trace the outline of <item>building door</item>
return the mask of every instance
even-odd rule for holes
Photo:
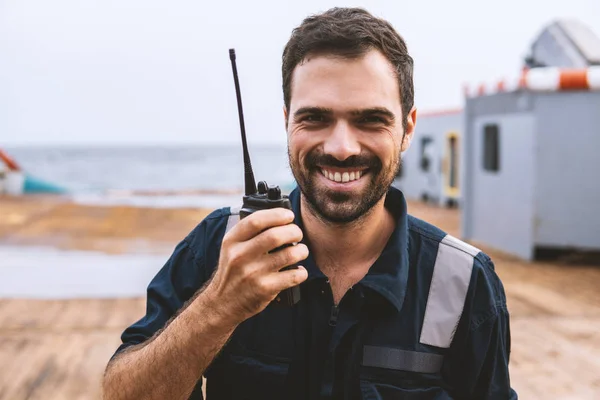
[[[527,112],[476,117],[471,126],[472,151],[468,154],[471,179],[470,184],[469,219],[464,222],[472,228],[470,238],[487,244],[495,248],[527,259],[531,256],[534,214],[534,200],[533,195],[535,172],[535,117]]]

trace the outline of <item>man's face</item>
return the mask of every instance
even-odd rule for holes
[[[318,56],[310,58],[296,67],[293,74],[290,108],[286,113],[289,159],[292,172],[311,210],[324,220],[335,223],[345,223],[353,221],[366,214],[387,192],[394,179],[400,165],[400,153],[407,148],[414,128],[415,110],[410,112],[406,136],[402,126],[402,112],[398,83],[391,64],[380,52],[374,50],[357,59],[346,59],[330,56]]]

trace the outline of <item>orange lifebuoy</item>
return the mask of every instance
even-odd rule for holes
[[[9,157],[4,151],[0,149],[0,159],[6,164],[9,169],[15,171],[19,171],[20,167],[16,164],[16,162]]]

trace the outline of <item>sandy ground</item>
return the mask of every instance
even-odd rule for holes
[[[172,209],[174,208],[157,209],[127,206],[86,206],[74,204],[61,197],[40,196],[19,199],[0,196],[0,241],[7,244],[30,245],[51,245],[61,249],[91,250],[114,254],[127,252],[162,253],[171,249],[173,245],[195,226],[210,210],[191,208]]]
[[[498,272],[504,283],[511,313],[512,344],[511,373],[513,384],[522,399],[600,399],[600,266],[568,262],[526,263],[481,246],[493,257]],[[104,366],[120,342],[119,335],[125,327],[144,314],[144,298],[60,300],[0,299],[0,399],[100,399],[99,383]],[[76,206],[55,198],[39,198],[23,200],[0,199],[0,243],[21,246],[48,244],[64,249],[97,250],[111,253],[148,251],[161,252],[167,251],[195,226],[208,211],[196,209],[143,209],[127,207]],[[452,234],[458,236],[459,220],[458,211],[410,203],[409,212],[433,223]]]

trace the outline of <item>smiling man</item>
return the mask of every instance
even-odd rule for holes
[[[404,42],[390,24],[360,9],[336,8],[308,18],[294,31],[283,53],[284,120],[288,136],[289,163],[299,186],[290,195],[293,211],[278,209],[259,211],[239,221],[237,208],[224,207],[207,216],[177,247],[172,256],[149,285],[146,315],[123,332],[122,343],[107,367],[103,386],[106,399],[202,399],[201,376],[207,377],[207,398],[212,399],[516,399],[509,380],[510,328],[504,290],[489,257],[477,249],[408,214],[403,194],[391,185],[413,135],[417,114],[413,104],[412,60]],[[300,285],[301,299],[295,306],[284,307],[273,301],[281,290]],[[270,251],[290,242],[298,244],[275,252]],[[296,263],[298,269],[281,269]]]

